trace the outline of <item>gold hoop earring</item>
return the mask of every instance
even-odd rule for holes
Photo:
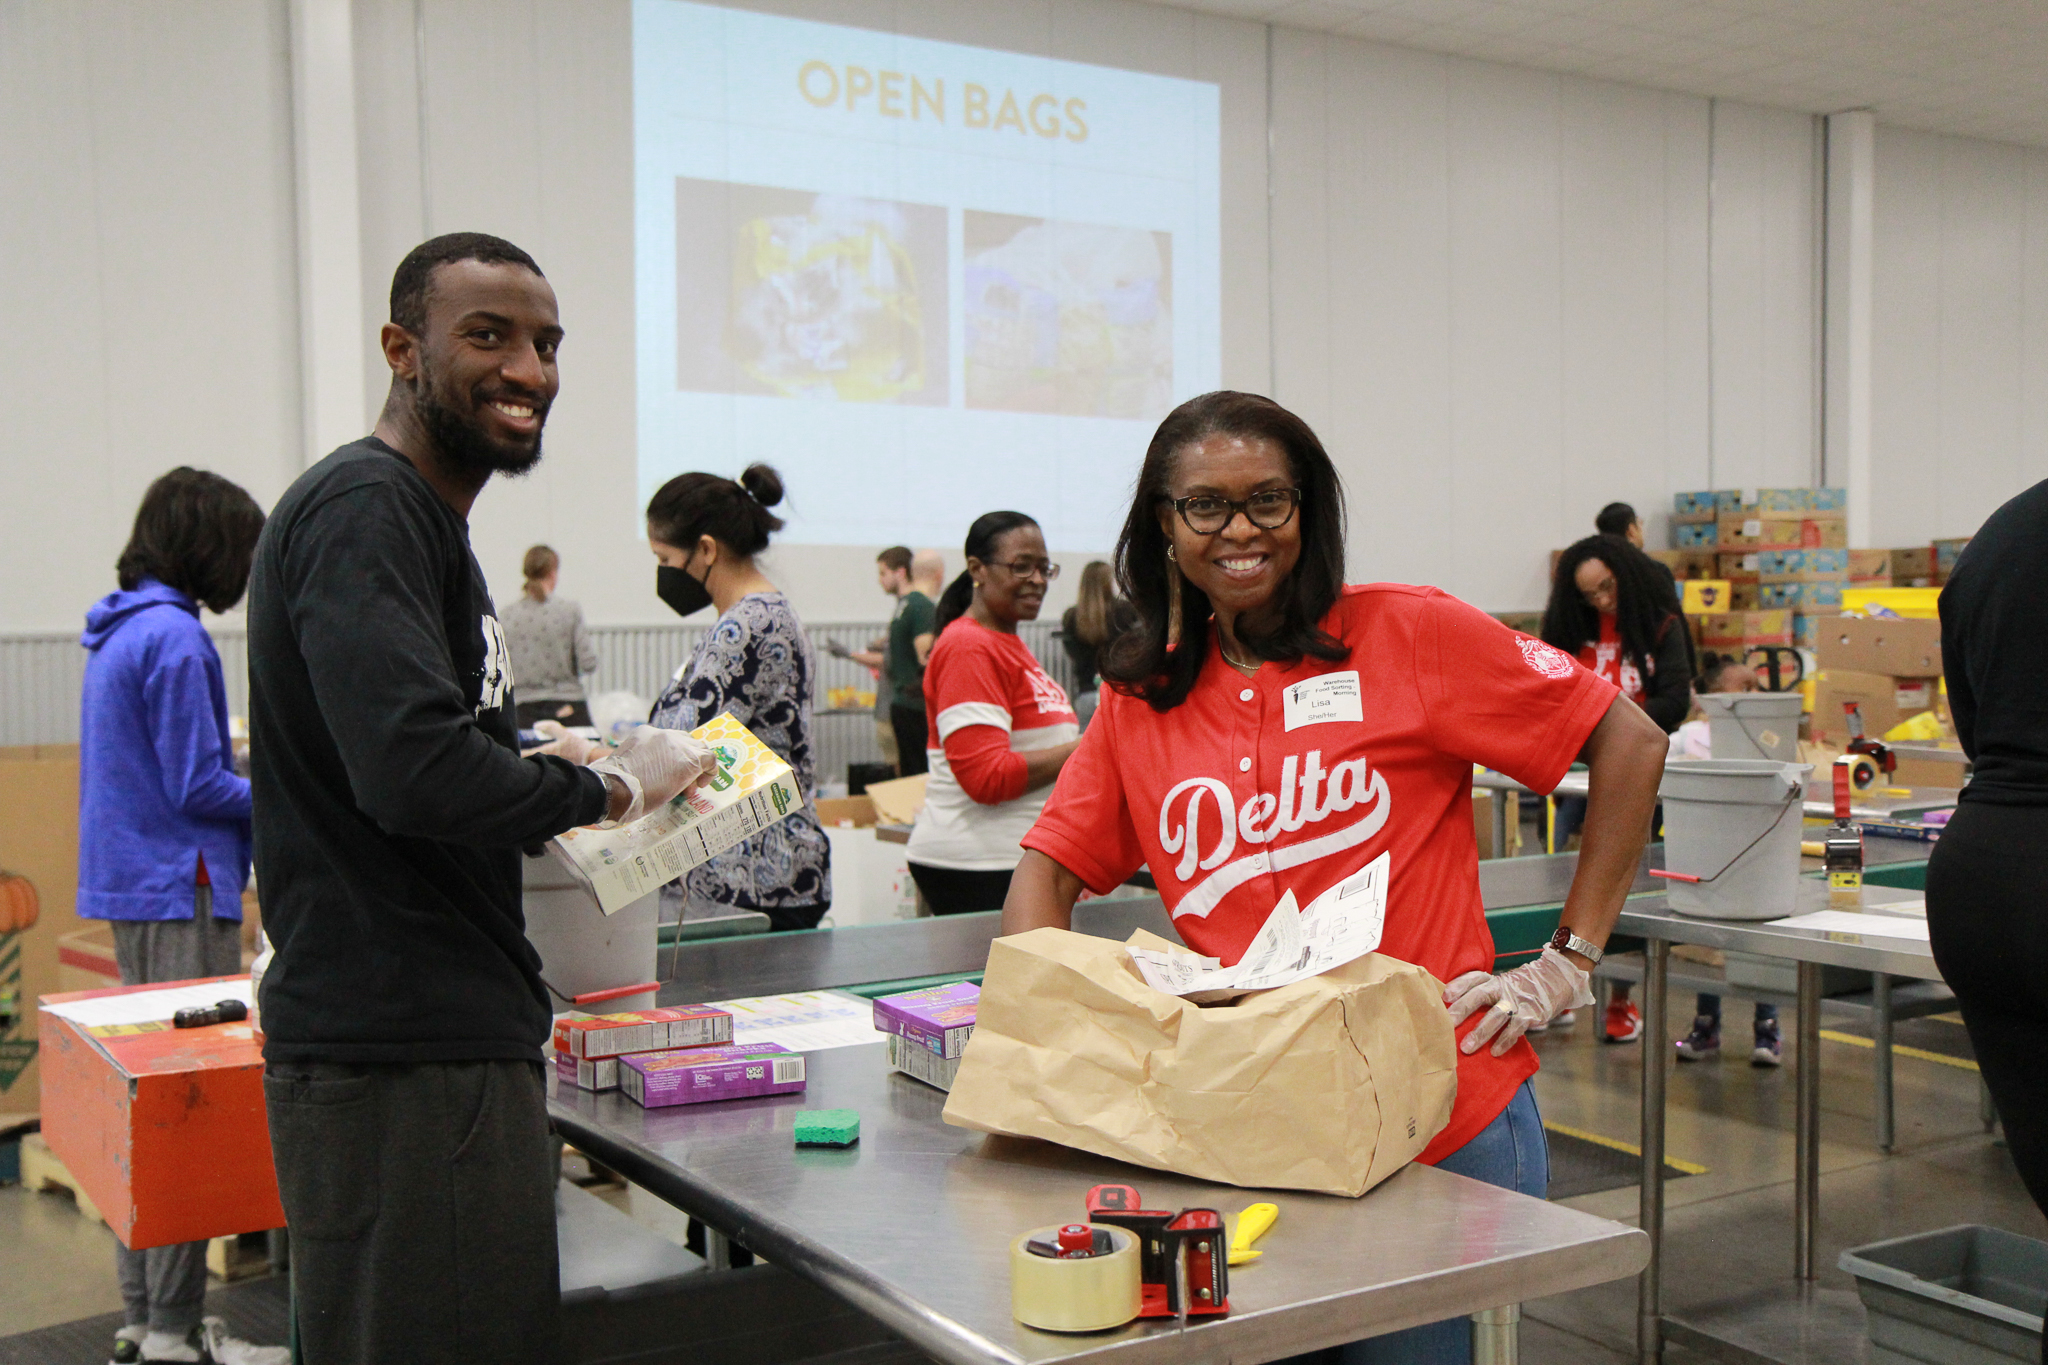
[[[1177,563],[1176,549],[1173,545],[1169,544],[1166,550],[1166,558],[1171,563]]]

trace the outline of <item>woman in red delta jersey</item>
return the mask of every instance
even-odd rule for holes
[[[1668,734],[1681,726],[1691,705],[1689,638],[1669,579],[1655,562],[1623,538],[1602,534],[1581,540],[1564,551],[1555,565],[1552,588],[1541,626],[1541,639],[1578,658],[1581,664],[1615,686]],[[1631,1043],[1642,1035],[1642,1020],[1626,982],[1613,983],[1601,1037],[1609,1044]],[[1555,846],[1561,850],[1583,825],[1587,808],[1584,800],[1563,797],[1556,802]]]
[[[1018,622],[1036,619],[1057,566],[1050,561],[1039,525],[1021,512],[986,513],[971,526],[965,546],[967,567],[936,604],[937,635],[923,681],[931,740],[926,802],[913,829],[907,850],[911,874],[936,915],[1001,909],[1022,851],[1018,840],[1031,828],[1046,800],[1046,791],[1077,746],[1078,723],[1065,692],[1046,673],[1016,632]]]
[[[1547,1149],[1528,1081],[1538,1064],[1522,1033],[1572,1004],[1590,1003],[1588,975],[1637,871],[1667,745],[1656,725],[1575,660],[1430,587],[1343,584],[1343,494],[1330,459],[1305,423],[1266,398],[1224,391],[1188,401],[1168,416],[1151,442],[1117,551],[1119,584],[1140,618],[1106,656],[1101,706],[1025,844],[1004,911],[1004,932],[1067,924],[1083,886],[1105,892],[1148,865],[1181,937],[1198,951],[1234,964],[1286,891],[1302,906],[1379,863],[1388,889],[1381,951],[1425,967],[1441,980],[1460,1042],[1458,1093],[1449,1123],[1419,1159],[1541,1197],[1548,1183]],[[1470,794],[1475,761],[1549,792],[1575,758],[1591,764],[1591,817],[1558,938],[1534,961],[1501,974],[1482,910]],[[1469,1325],[1461,1318],[1344,1347],[1346,1362],[1469,1359]]]

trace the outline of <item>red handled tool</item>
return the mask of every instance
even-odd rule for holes
[[[1087,1193],[1089,1223],[1121,1227],[1139,1239],[1143,1305],[1141,1318],[1220,1316],[1229,1312],[1227,1230],[1222,1215],[1214,1209],[1194,1208],[1177,1213],[1144,1209],[1137,1189],[1127,1185],[1098,1185]]]

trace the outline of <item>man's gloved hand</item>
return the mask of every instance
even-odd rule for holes
[[[553,720],[541,720],[533,728],[546,742],[527,753],[559,756],[577,765],[586,765],[609,752],[609,746],[570,732],[560,722]]]
[[[1469,1055],[1493,1038],[1492,1055],[1500,1056],[1533,1025],[1546,1023],[1563,1009],[1591,1006],[1590,975],[1556,949],[1547,946],[1539,958],[1505,973],[1467,972],[1445,986],[1443,996],[1455,1026],[1482,1009],[1487,1013],[1459,1044],[1462,1052]]]
[[[710,746],[686,732],[643,725],[628,733],[611,753],[589,764],[590,770],[618,778],[632,795],[625,813],[598,826],[604,828],[629,823],[670,803],[677,795],[701,786],[716,769],[716,757]]]

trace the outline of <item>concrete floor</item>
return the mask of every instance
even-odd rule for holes
[[[1876,1151],[1871,1131],[1871,1051],[1824,1039],[1821,1256],[1823,1288],[1854,1288],[1833,1265],[1844,1247],[1965,1222],[1980,1222],[2047,1239],[2048,1223],[2031,1204],[2006,1154],[1979,1126],[1976,1073],[1902,1055],[1896,1065],[1898,1148],[1889,1158]],[[1792,1286],[1793,1083],[1790,1012],[1786,1012],[1787,1066],[1777,1071],[1752,1069],[1744,1051],[1718,1062],[1679,1066],[1671,1079],[1667,1153],[1709,1169],[1667,1185],[1666,1308],[1680,1313],[1760,1290]],[[81,1218],[66,1195],[29,1193],[18,1186],[0,1189],[0,1336],[118,1309],[110,1232]],[[1642,1045],[1607,1046],[1597,1042],[1597,1011],[1584,1011],[1575,1030],[1552,1031],[1536,1041],[1544,1063],[1536,1088],[1546,1121],[1631,1143],[1636,1140]],[[1530,1365],[1616,1365],[1633,1357],[1636,1282],[1632,1279],[1526,1305],[1521,1358]],[[1574,1207],[1633,1223],[1638,1206],[1633,1186],[1571,1200]],[[1726,1003],[1731,1043],[1746,1038],[1748,1006],[1732,995]],[[1674,1025],[1690,1001],[1674,1001]]]
[[[1896,1149],[1889,1157],[1877,1151],[1872,1130],[1872,1051],[1823,1038],[1820,1261],[1822,1289],[1853,1292],[1853,1281],[1834,1267],[1843,1248],[1973,1221],[2048,1240],[2048,1223],[2030,1200],[2007,1154],[1980,1125],[1976,1071],[1900,1055],[1895,1062]],[[1794,1015],[1785,1011],[1786,1066],[1776,1070],[1749,1067],[1746,1046],[1720,1061],[1678,1065],[1671,1074],[1666,1154],[1707,1167],[1706,1173],[1666,1183],[1665,1311],[1683,1316],[1764,1291],[1793,1288]],[[1611,1046],[1597,1041],[1598,1011],[1582,1011],[1578,1027],[1536,1039],[1543,1066],[1535,1085],[1545,1121],[1632,1143],[1638,1139],[1642,1044]],[[1608,1365],[1634,1359],[1636,1281],[1632,1279],[1526,1305],[1522,1357],[1526,1365]],[[1570,1200],[1571,1206],[1634,1224],[1639,1192],[1631,1186]],[[1725,1003],[1724,1047],[1747,1042],[1749,1006],[1731,995]],[[1674,1032],[1689,1021],[1691,1001],[1673,1001]],[[1962,1028],[1949,1016],[1922,1026]],[[1697,1358],[1674,1348],[1673,1361]]]

